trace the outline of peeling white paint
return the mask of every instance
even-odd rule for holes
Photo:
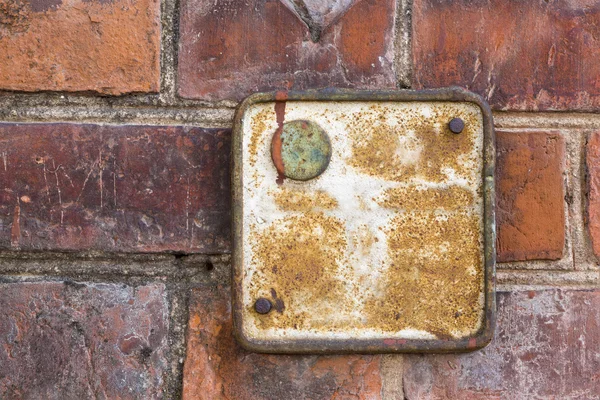
[[[403,183],[361,172],[347,162],[353,157],[351,139],[348,133],[353,119],[359,112],[368,113],[374,103],[356,102],[299,102],[286,102],[285,121],[310,120],[320,125],[329,135],[332,145],[332,157],[328,168],[321,176],[306,182],[297,182],[286,179],[281,187],[302,190],[309,193],[324,192],[336,200],[338,207],[322,212],[345,221],[345,232],[348,243],[345,260],[338,263],[340,275],[346,282],[349,293],[356,289],[362,295],[339,300],[351,303],[350,311],[339,310],[325,315],[314,315],[315,320],[324,318],[343,324],[347,322],[348,329],[328,330],[311,329],[307,330],[271,327],[267,329],[260,328],[251,309],[256,299],[251,298],[248,287],[259,278],[255,275],[261,268],[253,249],[255,236],[274,224],[280,224],[284,217],[295,214],[302,215],[301,211],[284,211],[276,204],[273,193],[280,189],[277,183],[277,172],[271,158],[271,139],[278,126],[273,103],[252,105],[243,119],[243,248],[244,276],[243,280],[244,332],[250,338],[269,340],[286,339],[359,338],[436,339],[435,333],[410,328],[391,332],[362,324],[364,299],[384,296],[378,284],[391,262],[385,230],[392,218],[405,211],[381,207],[377,202],[383,198],[385,190],[395,188],[446,188],[450,186],[463,188],[473,194],[475,199],[467,211],[479,217],[481,231],[480,250],[483,255],[483,225],[482,174],[483,123],[480,109],[471,103],[376,103],[378,107],[387,107],[390,111],[384,121],[374,120],[373,124],[384,124],[392,128],[398,127],[398,119],[405,115],[419,115],[430,118],[440,106],[455,108],[458,113],[474,115],[479,133],[469,154],[460,158],[459,162],[466,167],[466,173],[447,167],[442,170],[445,180],[432,181],[418,175],[408,177]],[[415,164],[423,158],[423,144],[413,130],[394,129],[397,134],[398,145],[396,154],[405,166]],[[425,252],[433,257],[442,257],[453,244],[448,242],[431,244],[425,243],[416,252]],[[466,326],[464,330],[451,332],[455,338],[468,337],[479,328]],[[365,250],[361,237],[367,229],[376,240]],[[448,217],[446,211],[436,211],[436,218],[443,220]],[[483,269],[483,265],[472,265],[471,269],[475,278],[477,270]],[[442,122],[433,126],[436,132],[442,132]],[[483,318],[483,292],[479,298]],[[252,134],[259,136],[258,142],[252,143]],[[319,237],[325,232],[311,232]],[[307,310],[290,310],[285,312],[299,312]],[[483,278],[480,274],[481,286],[483,291]],[[255,145],[255,154],[250,150]]]

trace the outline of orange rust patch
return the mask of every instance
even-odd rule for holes
[[[351,238],[352,240],[352,244],[356,251],[357,251],[363,256],[367,256],[372,250],[372,246],[380,240],[374,235],[369,226],[362,224],[354,231],[353,230]]]
[[[263,140],[261,139],[265,132],[267,128],[267,123],[273,120],[274,111],[269,109],[264,109],[256,114],[256,115],[251,121],[251,135],[249,141],[248,149],[249,157],[249,162],[252,167],[256,165],[259,147]]]
[[[460,176],[469,175],[470,170],[465,161],[476,161],[478,154],[470,154],[474,146],[475,139],[481,129],[481,123],[477,113],[457,109],[449,105],[440,105],[431,109],[431,115],[425,116],[416,111],[395,109],[375,104],[367,110],[356,113],[349,126],[349,136],[352,142],[352,156],[347,162],[363,173],[389,180],[401,182],[414,177],[420,177],[432,182],[442,182],[448,179],[445,170],[452,169]],[[456,117],[462,118],[465,123],[465,128],[461,134],[452,134],[445,123]],[[389,120],[393,120],[398,124],[390,125]]]
[[[283,180],[282,176],[284,175],[285,169],[282,156],[282,148],[283,142],[281,137],[282,133],[282,127],[278,127],[272,138],[271,154],[273,162],[277,170],[279,176],[277,183],[282,184]]]
[[[437,209],[454,210],[467,207],[472,206],[474,202],[474,197],[472,192],[467,189],[456,186],[442,188],[428,188],[398,187],[385,190],[382,198],[374,199],[380,206],[393,209],[414,210],[433,210]]]
[[[394,103],[344,104],[333,110],[311,106],[305,111],[293,102],[288,105],[288,117],[315,120],[329,132],[334,150],[332,173],[308,185],[290,181],[280,185],[265,181],[244,205],[250,218],[245,222],[244,267],[244,329],[250,337],[290,340],[306,337],[323,337],[334,332],[347,334],[353,337],[368,337],[373,334],[393,337],[424,338],[434,335],[441,339],[467,337],[475,333],[482,324],[484,304],[483,298],[482,177],[482,111],[471,103],[458,107],[453,103],[443,102],[432,105],[398,105]],[[277,114],[270,102],[252,120],[266,120],[258,132],[253,122],[251,135],[258,135],[261,142],[253,149],[255,162],[246,173],[274,173],[273,161],[266,150],[283,118],[282,109]],[[259,296],[270,299],[274,308],[266,315],[257,314],[252,307]],[[454,117],[463,118],[466,126],[461,134],[451,133],[446,124]]]
[[[285,118],[286,101],[275,101],[274,110],[276,115],[276,119],[278,127],[272,138],[272,146],[271,151],[272,159],[276,167],[278,174],[276,181],[277,184],[282,184],[285,177],[284,175],[285,167],[283,161],[281,152],[282,142],[281,136],[283,131],[283,126]],[[277,92],[277,96],[281,98],[287,98],[287,94],[284,92]]]
[[[258,268],[250,288],[251,299],[265,297],[271,299],[274,304],[279,301],[283,309],[282,313],[275,310],[266,315],[257,316],[249,305],[248,314],[256,316],[257,325],[263,329],[271,327],[302,329],[317,329],[336,326],[329,316],[340,311],[340,307],[348,307],[349,301],[345,300],[345,282],[338,277],[340,264],[342,265],[347,244],[343,221],[320,213],[310,213],[306,215],[287,217],[273,224],[255,237],[254,252]]]
[[[416,211],[400,214],[393,218],[387,231],[390,265],[381,281],[381,296],[367,301],[364,310],[370,325],[392,332],[408,328],[431,332],[439,338],[472,334],[480,328],[482,317],[482,305],[480,299],[482,289],[483,259],[481,252],[479,216],[463,212],[448,214],[430,211]]]
[[[404,181],[408,175],[414,175],[416,171],[414,164],[403,163],[396,153],[400,144],[398,140],[398,133],[392,128],[383,125],[373,126],[370,130],[358,115],[356,121],[351,125],[350,136],[353,141],[352,148],[353,156],[347,163],[363,172],[370,175],[381,176],[386,179],[391,179],[397,181]],[[406,148],[409,150],[416,151],[417,143],[410,143]]]
[[[338,205],[338,201],[323,191],[308,192],[301,190],[295,190],[286,188],[282,188],[273,194],[275,202],[283,211],[301,211],[305,212],[319,209],[322,210],[334,210]]]

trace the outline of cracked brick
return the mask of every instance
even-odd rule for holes
[[[426,88],[458,85],[485,96],[493,108],[505,110],[563,110],[600,111],[600,65],[597,61],[600,57],[600,6],[596,0],[550,1],[509,1],[445,0],[415,0],[413,8],[413,42],[414,88]]]
[[[221,253],[229,251],[230,211],[229,167],[230,130],[182,127],[86,125],[74,124],[0,124],[0,189],[0,248],[16,250],[89,250],[136,252],[152,252]]]
[[[182,97],[207,100],[239,100],[256,91],[303,89],[330,87],[369,88],[393,88],[397,84],[393,70],[393,37],[395,0],[366,0],[345,2],[351,5],[345,13],[341,13],[334,19],[322,18],[327,25],[319,29],[317,43],[312,40],[317,33],[313,27],[312,35],[299,13],[295,13],[280,0],[253,0],[249,1],[233,0],[215,3],[211,0],[184,0],[181,5],[179,64],[179,93]]]
[[[164,286],[158,283],[134,288],[122,285],[85,283],[66,281],[61,282],[17,283],[0,284],[0,399],[46,399],[50,400],[100,398],[120,399],[161,398],[164,383],[163,376],[168,366],[166,355],[168,350],[167,335],[169,325]]]
[[[600,290],[571,290],[549,289],[547,290],[511,292],[498,293],[498,317],[496,334],[490,345],[482,350],[465,354],[439,355],[411,355],[404,358],[404,388],[405,398],[413,400],[434,400],[547,399],[597,399],[600,392],[600,381],[598,373],[600,362],[597,350],[600,345]]]

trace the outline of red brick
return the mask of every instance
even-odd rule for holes
[[[544,132],[497,132],[497,226],[497,257],[499,262],[519,261],[538,259],[558,259],[562,257],[565,238],[564,184],[563,180],[565,145],[564,139],[560,134]]]
[[[135,288],[121,285],[65,282],[0,284],[0,399],[81,399],[96,398],[123,399],[160,398],[164,386],[163,375],[167,370],[167,348],[168,314],[163,285],[148,285]]]
[[[58,91],[92,91],[105,94],[117,95],[128,92],[157,92],[160,85],[160,1],[156,0],[75,0],[71,1],[53,0],[0,0],[0,90],[33,91],[53,90]]]
[[[184,368],[184,400],[198,399],[223,398],[240,400],[281,399],[381,399],[382,383],[380,373],[381,357],[375,355],[313,356],[269,355],[246,352],[234,340],[232,329],[229,287],[204,287],[193,290],[190,303],[190,316],[187,337],[187,357]]]
[[[457,85],[465,87],[486,97],[493,108],[520,110],[567,110],[600,111],[600,65],[597,61],[600,57],[600,8],[597,0],[547,1],[509,1],[495,0],[486,2],[474,0],[415,0],[413,12],[413,36],[414,86],[418,88]]]
[[[441,399],[481,400],[504,399],[596,399],[600,393],[600,358],[597,353],[600,343],[600,290],[566,290],[555,289],[541,291],[498,293],[498,316],[496,336],[489,346],[479,352],[457,355],[407,356],[404,365],[404,385],[405,397],[412,400]]]
[[[395,87],[395,77],[393,71],[393,33],[395,6],[395,0],[353,0],[354,5],[344,14],[324,29],[318,43],[313,42],[307,25],[279,0],[235,0],[228,2],[215,2],[211,0],[183,0],[182,5],[180,27],[181,41],[179,55],[179,93],[182,97],[210,100],[240,100],[253,92],[278,89],[300,89],[326,87],[381,88]]]
[[[139,126],[111,126],[64,124],[0,124],[0,248],[30,250],[91,250],[137,252],[155,252],[164,251],[216,253],[229,252],[230,236],[229,148],[231,133],[227,130],[175,127]]]
[[[588,211],[587,221],[593,249],[596,256],[600,258],[600,131],[591,134],[587,143],[586,160],[587,173]]]

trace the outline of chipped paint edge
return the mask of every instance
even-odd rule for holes
[[[256,352],[281,354],[386,353],[444,353],[473,351],[485,347],[491,340],[494,334],[496,317],[495,280],[496,252],[495,200],[495,136],[491,109],[481,96],[458,87],[426,90],[400,90],[362,91],[339,89],[257,93],[248,97],[241,103],[236,111],[233,123],[231,159],[232,215],[232,309],[234,333],[237,340],[245,349]],[[403,102],[420,101],[456,101],[473,103],[481,109],[483,117],[483,153],[484,219],[484,259],[485,309],[483,326],[474,336],[460,339],[344,339],[305,339],[257,340],[248,338],[243,331],[243,308],[242,295],[243,273],[243,204],[242,200],[243,178],[243,143],[243,121],[247,110],[255,104],[271,102],[300,101],[326,101],[399,101]]]

